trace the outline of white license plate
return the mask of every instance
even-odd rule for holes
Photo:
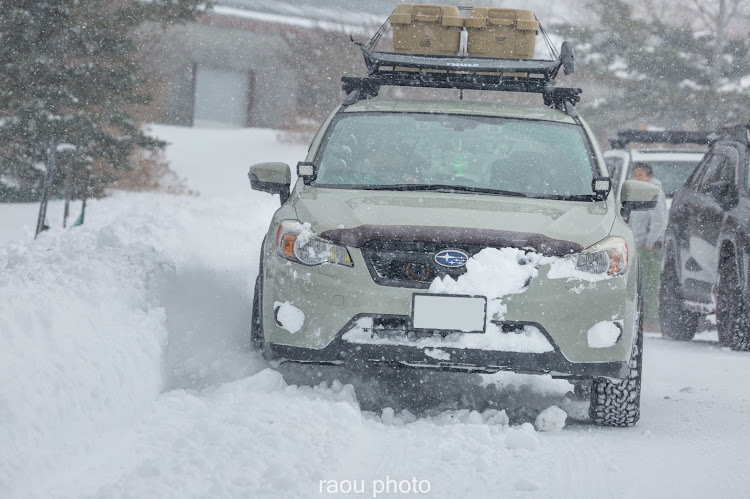
[[[414,294],[412,306],[412,328],[416,330],[429,330],[480,333],[485,333],[486,309],[486,297],[479,297],[450,295]]]

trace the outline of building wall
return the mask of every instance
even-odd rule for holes
[[[252,107],[249,113],[249,125],[256,127],[278,128],[288,123],[296,108],[298,88],[298,76],[291,65],[287,44],[282,33],[270,29],[205,22],[197,22],[171,28],[162,38],[158,49],[154,51],[156,68],[165,87],[159,102],[163,123],[190,127],[193,123],[194,97],[194,73],[196,66],[201,65],[225,71],[235,71],[253,74]]]

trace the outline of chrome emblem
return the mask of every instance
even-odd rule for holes
[[[451,268],[455,268],[464,266],[468,259],[468,255],[462,251],[453,249],[451,250],[444,250],[437,253],[434,258],[437,263],[442,266]]]

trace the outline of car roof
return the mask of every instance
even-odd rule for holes
[[[575,120],[561,111],[543,106],[524,106],[510,105],[497,102],[485,102],[462,100],[426,100],[404,99],[365,99],[357,102],[347,107],[344,112],[394,112],[448,114],[501,117],[548,121],[575,124]]]
[[[708,151],[684,150],[663,150],[655,149],[653,150],[631,150],[630,152],[632,161],[637,161],[641,160],[646,161],[684,161],[698,163]]]

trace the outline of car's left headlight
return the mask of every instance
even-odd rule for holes
[[[297,220],[283,220],[277,232],[276,243],[277,251],[279,255],[289,260],[306,265],[312,266],[327,263],[332,263],[352,267],[353,263],[350,255],[346,247],[332,243],[320,237],[311,230],[308,224],[304,224]]]
[[[610,236],[593,245],[577,255],[576,262],[576,269],[593,274],[604,274],[614,276],[623,274],[628,269],[628,249],[626,241],[622,238],[617,236]]]

